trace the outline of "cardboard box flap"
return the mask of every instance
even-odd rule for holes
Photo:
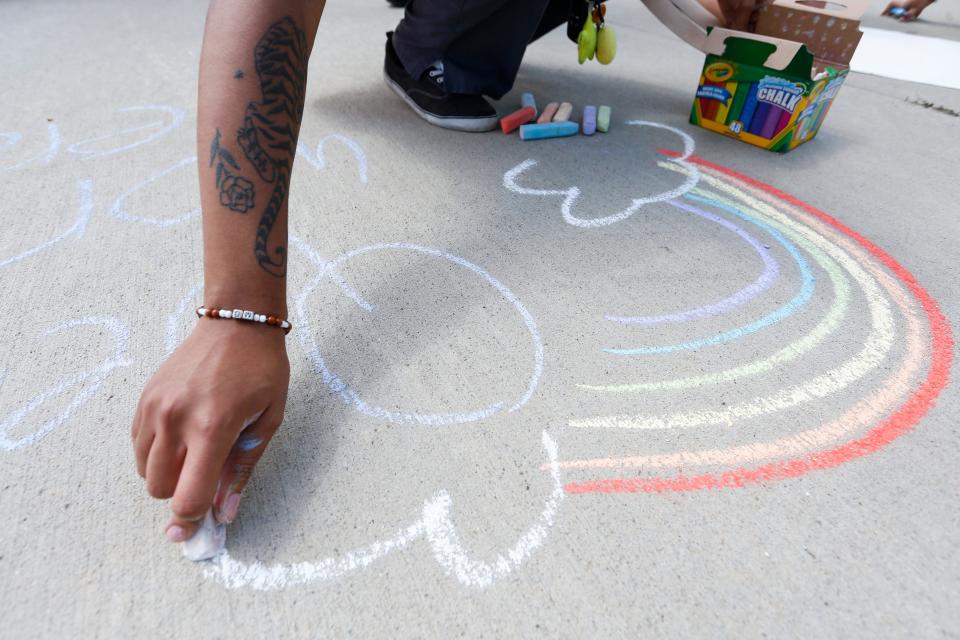
[[[729,58],[739,61],[808,77],[813,63],[813,57],[801,43],[783,39],[721,28],[712,28],[706,37],[703,49],[706,53]]]
[[[777,7],[849,20],[859,22],[864,13],[869,9],[870,0],[776,0],[766,7]]]
[[[643,0],[644,4],[657,19],[671,30],[677,36],[692,46],[703,51],[708,29],[718,25],[718,20],[695,0]]]
[[[857,19],[837,17],[838,11],[822,12],[809,10],[803,2],[815,2],[819,4],[816,0],[777,0],[774,4],[766,6],[758,12],[755,27],[755,33],[766,36],[796,41],[804,43],[817,59],[822,60],[829,64],[844,66],[848,65],[862,36]],[[851,10],[859,16],[859,7]],[[853,0],[842,0],[851,4]]]

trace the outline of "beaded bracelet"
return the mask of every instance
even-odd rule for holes
[[[227,309],[211,308],[200,307],[195,310],[198,317],[205,317],[227,319],[233,319],[261,323],[281,328],[286,335],[291,331],[292,327],[291,323],[287,320],[270,315],[259,314],[248,310],[235,309],[231,310]]]

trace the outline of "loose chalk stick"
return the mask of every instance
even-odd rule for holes
[[[572,113],[572,104],[568,102],[562,102],[559,106],[555,115],[552,122],[561,122],[568,121]]]
[[[537,121],[538,124],[543,124],[551,122],[556,113],[560,103],[552,102],[547,104]]]
[[[533,120],[536,115],[535,110],[531,107],[524,107],[502,118],[500,122],[501,128],[504,134],[508,134],[515,130],[520,126]]]
[[[211,509],[204,517],[201,525],[192,537],[184,542],[182,552],[187,559],[197,562],[210,559],[222,553],[225,549],[226,529],[224,524],[216,522]]]
[[[527,124],[520,127],[520,138],[523,140],[532,140],[571,136],[577,134],[579,127],[577,123],[573,122],[564,121],[539,124]]]
[[[597,108],[593,105],[588,105],[584,107],[582,119],[582,132],[584,135],[591,136],[596,132],[596,124]]]
[[[537,108],[535,99],[532,93],[527,92],[522,94],[521,99],[521,107],[529,107],[533,108],[534,112],[534,117],[536,117],[537,112]]]
[[[596,125],[597,129],[602,132],[606,132],[609,130],[611,113],[611,107],[603,105],[598,108]]]

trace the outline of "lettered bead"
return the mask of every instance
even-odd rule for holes
[[[243,310],[239,309],[234,309],[232,312],[232,318],[235,319],[241,319],[243,316]]]
[[[242,319],[250,321],[254,319],[254,315],[255,315],[253,311],[245,310],[242,315]]]

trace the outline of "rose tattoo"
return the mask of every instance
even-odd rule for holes
[[[238,171],[240,167],[233,155],[220,144],[221,134],[217,128],[211,147],[210,167],[216,165],[216,184],[220,191],[220,204],[238,213],[244,213],[255,206],[255,191],[253,183],[249,180],[231,172],[231,168]]]

